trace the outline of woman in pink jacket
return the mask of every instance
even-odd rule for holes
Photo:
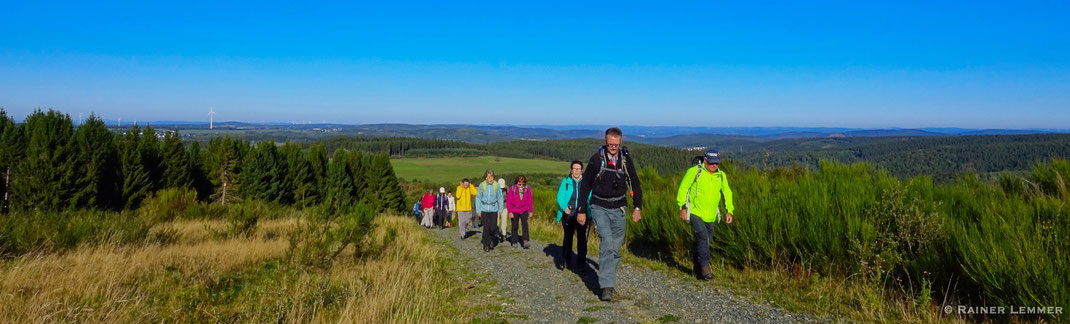
[[[528,220],[531,215],[533,208],[533,194],[531,188],[526,185],[526,177],[521,174],[516,180],[513,186],[509,188],[506,201],[507,209],[511,222],[512,234],[510,240],[513,247],[520,243],[524,249],[529,249],[529,225]],[[517,235],[518,225],[522,225],[523,228],[522,237]]]

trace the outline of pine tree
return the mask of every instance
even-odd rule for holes
[[[68,115],[51,110],[46,113],[37,110],[27,117],[23,126],[26,138],[25,157],[16,165],[11,188],[13,207],[21,209],[37,209],[51,211],[63,210],[71,206],[76,188],[78,173],[76,152],[71,144],[73,132],[73,125]]]
[[[145,166],[141,148],[142,132],[136,124],[118,140],[117,148],[118,150],[119,164],[121,207],[124,210],[131,210],[136,208],[140,205],[141,201],[145,199],[151,190],[151,181],[149,173]]]
[[[92,114],[86,121],[78,127],[74,134],[74,147],[78,155],[78,165],[81,176],[75,186],[76,190],[74,201],[75,206],[81,208],[99,208],[106,209],[123,207],[115,204],[119,201],[118,174],[118,155],[115,145],[115,136],[98,116]]]
[[[160,149],[161,150],[162,188],[193,189],[192,162],[181,140],[177,131],[172,131],[166,133]]]

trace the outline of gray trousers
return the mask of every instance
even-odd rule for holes
[[[692,214],[690,217],[690,223],[693,228],[696,237],[694,265],[696,273],[700,273],[702,267],[708,265],[710,260],[710,244],[714,231],[715,222],[706,222],[696,215]]]
[[[589,212],[590,218],[593,220],[600,238],[599,251],[599,266],[598,270],[599,284],[601,288],[615,287],[616,272],[620,262],[621,256],[619,252],[622,246],[626,230],[626,221],[624,208],[609,209],[595,205],[591,205]]]
[[[468,225],[471,223],[473,211],[458,211],[458,230],[459,228],[461,238],[465,238],[468,230]]]

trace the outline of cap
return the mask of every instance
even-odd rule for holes
[[[498,181],[499,187],[500,187],[504,188],[506,183],[505,184],[505,180],[501,178],[499,178]]]
[[[710,149],[705,153],[704,157],[706,161],[706,163],[717,163],[719,164],[721,162],[720,157],[718,150],[713,149]]]
[[[441,193],[445,193],[445,191],[444,187],[440,187],[439,192]]]

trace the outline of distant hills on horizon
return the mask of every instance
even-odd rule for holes
[[[1059,133],[1070,133],[1069,129],[1001,129],[939,128],[847,128],[825,127],[700,127],[678,126],[620,126],[625,133],[625,140],[657,145],[686,148],[728,145],[726,146],[753,144],[785,139],[812,138],[951,136],[976,135],[1013,135]],[[448,139],[472,143],[487,143],[518,140],[543,140],[589,138],[601,138],[606,126],[600,125],[515,125],[413,124],[392,123],[374,124],[357,124],[322,123],[308,124],[274,123],[256,123],[228,121],[214,123],[215,130],[224,131],[257,130],[264,131],[269,130],[336,135],[431,138]],[[208,131],[208,123],[180,121],[152,121],[147,123],[156,128]],[[115,120],[108,120],[107,125],[129,127],[132,123],[119,125]],[[146,122],[139,122],[143,127]]]

